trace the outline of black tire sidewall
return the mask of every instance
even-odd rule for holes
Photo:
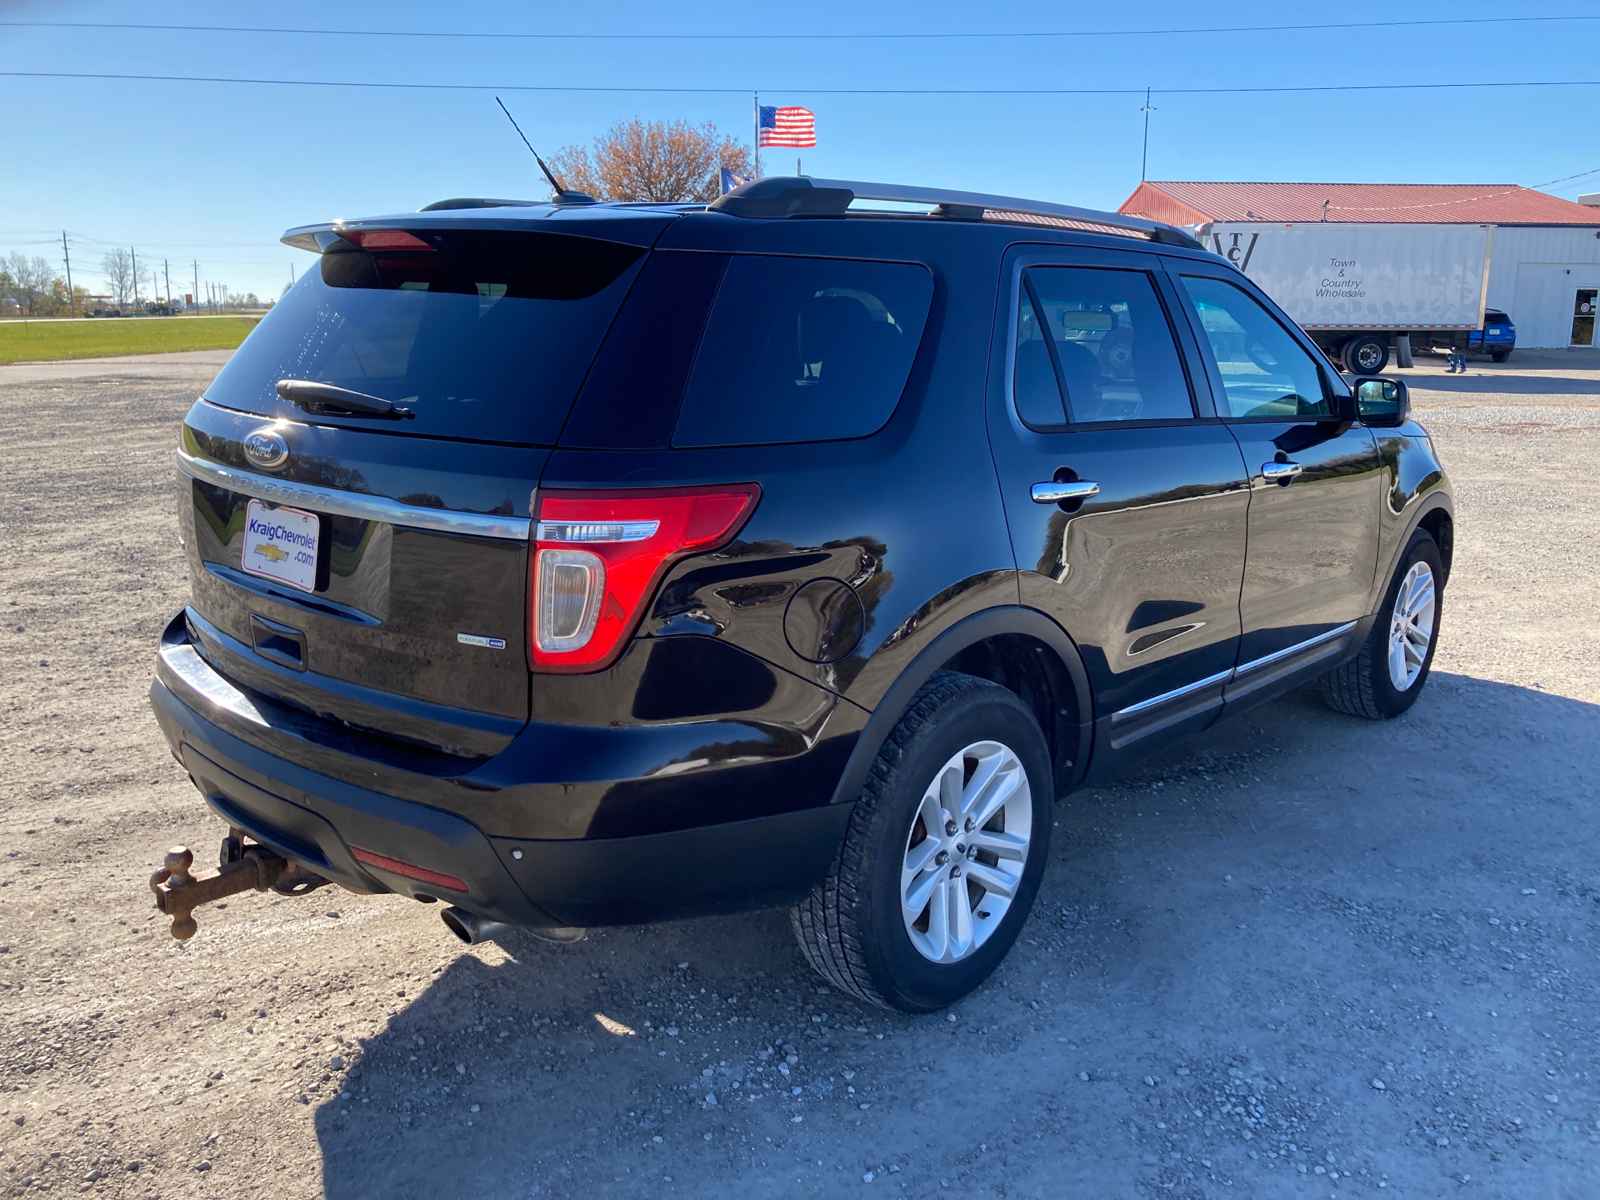
[[[1440,635],[1444,591],[1442,558],[1436,543],[1426,531],[1420,530],[1414,533],[1394,573],[1374,623],[1369,642],[1372,697],[1385,717],[1399,716],[1414,704],[1427,681]],[[1404,692],[1397,689],[1390,679],[1388,663],[1389,628],[1397,595],[1406,575],[1419,560],[1427,563],[1433,574],[1435,590],[1435,606],[1433,631],[1422,667],[1415,681]]]
[[[1035,718],[1012,693],[995,686],[960,695],[917,730],[890,774],[873,815],[861,945],[869,974],[883,998],[901,1011],[926,1012],[941,1009],[979,985],[1005,957],[1029,915],[1047,859],[1053,804],[1053,773],[1047,745]],[[958,963],[935,965],[914,948],[901,916],[899,887],[907,833],[928,782],[948,759],[967,745],[984,740],[999,741],[1016,753],[1028,777],[1033,809],[1029,854],[1016,896],[1001,924],[979,950]]]
[[[1377,375],[1387,366],[1389,357],[1388,345],[1382,339],[1369,335],[1359,335],[1348,340],[1341,349],[1341,357],[1348,373],[1366,377]],[[1381,361],[1371,370],[1363,369],[1355,360],[1360,348],[1369,344],[1376,344],[1382,355]]]

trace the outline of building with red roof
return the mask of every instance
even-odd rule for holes
[[[1593,339],[1593,321],[1574,321],[1574,315],[1593,311],[1600,292],[1600,205],[1574,202],[1516,184],[1438,184],[1142,181],[1118,211],[1196,230],[1223,222],[1229,225],[1293,226],[1322,222],[1364,225],[1473,225],[1492,229],[1486,306],[1509,313],[1516,327],[1519,346],[1570,346],[1575,336]]]

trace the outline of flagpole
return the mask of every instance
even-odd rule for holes
[[[753,164],[753,178],[757,179],[761,178],[760,165],[760,115],[759,92],[755,90],[753,94],[754,104],[754,141]]]

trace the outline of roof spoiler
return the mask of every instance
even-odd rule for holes
[[[707,210],[744,218],[780,219],[789,217],[844,216],[855,199],[928,205],[932,217],[950,220],[975,221],[988,220],[1051,224],[1061,227],[1139,237],[1162,244],[1204,250],[1204,245],[1189,233],[1169,225],[1127,215],[1019,198],[913,186],[838,180],[779,176],[750,181],[711,201]]]

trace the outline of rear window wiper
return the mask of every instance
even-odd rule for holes
[[[414,410],[396,405],[387,400],[330,384],[312,381],[285,379],[276,383],[276,391],[279,396],[310,413],[322,415],[367,416],[391,418],[415,418]]]

